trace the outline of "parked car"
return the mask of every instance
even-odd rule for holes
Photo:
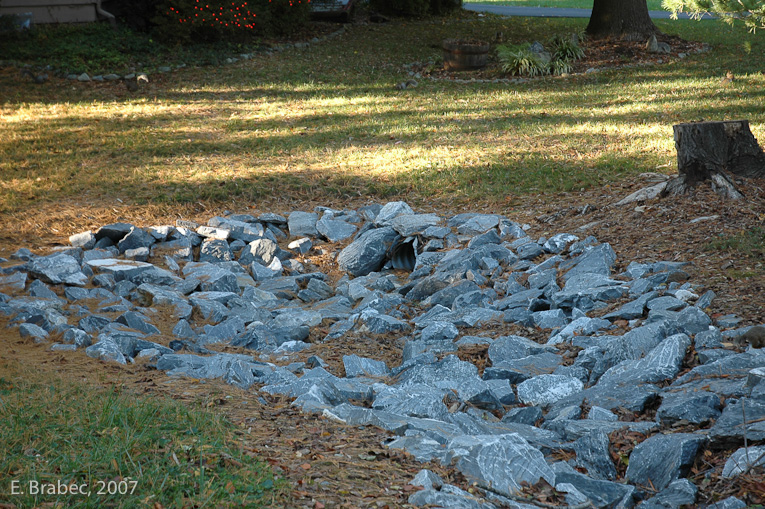
[[[358,2],[357,0],[310,0],[312,16],[316,18],[327,18],[338,19],[344,22],[348,22],[352,19],[353,12]]]

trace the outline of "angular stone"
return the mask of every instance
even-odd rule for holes
[[[630,483],[645,486],[649,486],[657,490],[663,490],[674,481],[687,475],[696,458],[697,453],[702,444],[706,441],[706,437],[689,433],[675,433],[654,435],[636,446],[629,457],[629,465],[626,472],[626,478]]]
[[[662,393],[662,402],[657,412],[657,419],[664,424],[673,425],[679,421],[686,421],[692,424],[701,424],[715,420],[720,416],[722,404],[720,397],[715,393],[704,391],[682,391],[678,392],[673,391]]]
[[[490,346],[488,351],[488,355],[493,365],[503,364],[516,359],[547,352],[553,352],[554,348],[539,344],[526,338],[519,336],[511,335],[497,338]]]
[[[287,222],[290,236],[295,237],[310,237],[314,238],[318,236],[318,231],[316,228],[316,224],[319,218],[318,214],[300,211],[294,211],[288,215]]]
[[[576,453],[576,466],[586,469],[588,475],[595,479],[613,481],[617,478],[617,473],[609,452],[610,442],[607,434],[603,432],[591,432],[575,441],[573,445],[574,452]]]
[[[374,221],[377,225],[384,226],[389,226],[392,220],[397,217],[403,215],[411,215],[415,213],[408,204],[402,201],[398,201],[396,202],[389,202],[384,205],[375,216]]]
[[[149,249],[156,242],[153,236],[142,228],[133,227],[117,244],[120,253],[124,253],[128,250],[143,248]]]
[[[30,323],[22,323],[19,327],[19,333],[21,338],[31,338],[35,343],[39,343],[43,342],[47,339],[49,335],[48,331],[37,325]]]
[[[581,504],[586,504],[586,506],[603,508],[608,507],[632,507],[636,489],[632,486],[628,486],[621,483],[593,479],[573,470],[567,463],[557,462],[553,466],[556,482],[555,487],[556,491],[567,492],[566,501],[570,506],[577,506]]]
[[[575,276],[585,274],[597,274],[605,276],[609,276],[616,260],[616,255],[613,249],[607,242],[598,246],[590,248],[580,255],[569,261],[564,270],[569,266],[572,267],[564,274],[563,279],[567,281]]]
[[[544,374],[529,379],[517,385],[518,397],[522,403],[543,406],[550,406],[558,401],[571,395],[582,391],[584,387],[582,382],[575,378],[558,375]]]
[[[96,273],[103,273],[112,275],[117,282],[124,280],[129,280],[135,277],[142,272],[152,269],[154,265],[147,263],[138,261],[124,260],[112,258],[90,260],[85,263]]]
[[[356,232],[357,228],[356,226],[345,221],[331,218],[326,215],[316,222],[316,228],[319,234],[330,242],[340,242],[350,237]]]
[[[95,236],[97,241],[102,239],[107,238],[115,244],[117,243],[129,233],[131,229],[136,227],[134,225],[127,223],[122,223],[118,222],[102,226],[96,231]]]
[[[229,243],[224,240],[213,239],[203,242],[200,247],[199,260],[201,262],[224,262],[233,260],[233,255],[229,247]]]
[[[70,236],[69,239],[70,244],[74,247],[78,247],[87,250],[92,249],[95,245],[97,239],[93,233],[89,229],[88,231],[75,234]]]
[[[79,263],[74,257],[61,253],[57,253],[52,255],[42,257],[38,257],[28,263],[28,270],[31,275],[47,283],[54,284],[64,284],[76,286],[84,286],[88,281],[88,277],[83,273]]]
[[[153,325],[147,322],[145,317],[139,313],[131,311],[118,316],[115,322],[123,324],[128,327],[148,335],[160,334],[160,330]]]
[[[390,371],[384,362],[372,359],[366,358],[353,354],[353,355],[343,355],[343,362],[345,370],[345,376],[349,378],[362,376],[365,377],[389,377]]]
[[[544,352],[544,353],[532,355],[516,359],[509,360],[499,363],[495,363],[490,367],[485,367],[483,376],[485,380],[496,379],[503,379],[508,381],[513,384],[518,384],[533,377],[545,374],[552,374],[561,366],[563,359],[557,354],[550,352]]]
[[[470,480],[499,489],[508,493],[518,493],[521,488],[521,483],[526,482],[532,485],[543,479],[553,486],[556,482],[556,476],[552,469],[546,462],[542,453],[516,433],[500,435],[481,435],[473,436],[465,435],[452,439],[447,445],[448,452],[443,461],[444,464],[451,464],[456,458],[456,467]]]
[[[125,357],[120,348],[113,340],[107,338],[101,340],[94,344],[86,348],[85,352],[90,357],[105,361],[112,361],[121,364],[127,364]]]
[[[476,235],[484,233],[490,229],[497,227],[499,223],[500,216],[488,214],[467,214],[462,217],[462,215],[451,218],[448,222],[448,226],[456,226],[458,234],[467,235]]]
[[[711,444],[717,447],[729,445],[742,442],[745,434],[749,441],[754,442],[765,440],[765,403],[747,398],[742,399],[728,403],[710,431],[709,436]]]
[[[765,464],[765,446],[754,446],[750,447],[743,447],[738,449],[729,457],[724,466],[722,473],[722,477],[727,479],[735,477],[739,475],[748,473],[752,469]]]
[[[430,228],[434,228],[443,221],[437,214],[402,214],[391,219],[389,223],[401,236],[406,237],[425,232]],[[441,238],[451,231],[447,230]]]
[[[367,231],[361,235],[349,245],[341,251],[337,258],[339,268],[355,276],[363,276],[380,269],[385,261],[387,252],[399,237],[395,230],[391,227],[384,227]]]
[[[562,253],[568,245],[579,240],[580,239],[576,235],[565,233],[561,233],[552,236],[542,246],[546,252],[557,254]]]
[[[684,334],[676,334],[665,339],[641,359],[624,361],[609,369],[601,376],[598,383],[628,384],[647,383],[655,383],[674,378],[679,371],[687,349],[692,341]]]
[[[672,508],[689,507],[695,505],[698,489],[692,482],[687,479],[680,479],[672,482],[669,486],[653,497],[643,502],[638,506],[642,509],[661,509]]]

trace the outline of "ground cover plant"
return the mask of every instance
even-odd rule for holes
[[[413,62],[438,67],[441,40],[448,37],[493,38],[501,31],[511,44],[584,29],[587,20],[508,19],[462,14],[445,18],[395,21],[383,25],[352,24],[337,36],[310,45],[269,52],[249,47],[221,49],[214,67],[184,56],[181,50],[153,50],[152,61],[125,54],[103,60],[83,57],[76,70],[94,74],[111,70],[103,62],[149,71],[149,83],[133,93],[121,83],[79,83],[54,75],[42,86],[30,82],[13,65],[0,68],[0,218],[0,258],[26,246],[39,251],[65,243],[68,235],[120,220],[143,225],[172,223],[176,219],[204,219],[226,212],[308,211],[317,205],[345,208],[372,201],[404,199],[420,210],[496,212],[532,225],[534,236],[590,225],[586,232],[612,244],[622,260],[692,260],[694,276],[718,293],[710,317],[735,312],[750,322],[762,318],[764,283],[761,234],[764,219],[761,186],[752,188],[743,204],[724,203],[702,190],[692,197],[660,200],[616,210],[607,206],[644,184],[643,172],[675,173],[672,123],[747,118],[757,139],[765,141],[765,78],[757,58],[765,49],[762,36],[711,22],[657,21],[661,31],[710,45],[710,51],[636,66],[628,54],[618,69],[603,65],[595,72],[511,82],[457,82],[471,73],[430,80],[409,75]],[[0,338],[13,350],[0,349],[3,402],[27,398],[48,402],[44,383],[23,384],[10,375],[15,364],[43,373],[66,372],[85,387],[114,385],[136,393],[172,395],[189,405],[213,408],[235,423],[254,457],[263,457],[292,490],[278,495],[277,507],[320,506],[369,499],[401,506],[413,488],[406,485],[422,465],[382,448],[378,431],[343,428],[290,409],[288,401],[259,401],[257,395],[194,380],[174,381],[141,366],[105,367],[83,355],[62,364],[61,355],[16,337],[0,318]],[[736,487],[711,479],[700,496],[709,499],[735,493]],[[378,355],[379,342],[348,344],[358,355]],[[317,346],[313,352],[336,364],[341,353]],[[46,58],[31,53],[16,62],[43,66]],[[83,381],[82,372],[105,369],[107,378]],[[311,36],[334,33],[337,25],[314,25]],[[164,63],[187,65],[170,73],[153,72]],[[394,85],[413,77],[418,86],[399,91]],[[241,52],[255,56],[225,65]],[[15,456],[23,469],[34,460]],[[61,57],[53,66],[76,66]],[[49,427],[57,422],[54,416],[43,414]],[[700,215],[714,219],[687,225]],[[240,462],[234,447],[223,450]],[[467,489],[465,479],[449,479]],[[704,478],[706,466],[692,475]],[[712,468],[720,458],[706,458]],[[723,82],[729,70],[736,79]]]

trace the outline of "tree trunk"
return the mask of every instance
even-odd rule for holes
[[[716,192],[729,198],[737,199],[744,197],[735,185],[735,177],[765,177],[765,154],[752,134],[747,120],[736,121],[700,122],[673,125],[678,162],[679,176],[668,184],[663,194],[679,194],[687,192],[700,182],[709,180]]]
[[[646,40],[652,35],[660,32],[651,20],[648,10],[646,0],[594,0],[591,16],[586,31],[589,35],[598,37],[609,36],[616,36],[628,40]]]

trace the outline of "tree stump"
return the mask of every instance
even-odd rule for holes
[[[748,119],[734,121],[713,121],[678,124],[673,126],[675,143],[677,154],[679,176],[668,183],[663,194],[685,194],[700,182],[709,180],[714,190],[727,198],[740,199],[744,196],[735,183],[735,177],[765,177],[765,154],[750,130]]]

